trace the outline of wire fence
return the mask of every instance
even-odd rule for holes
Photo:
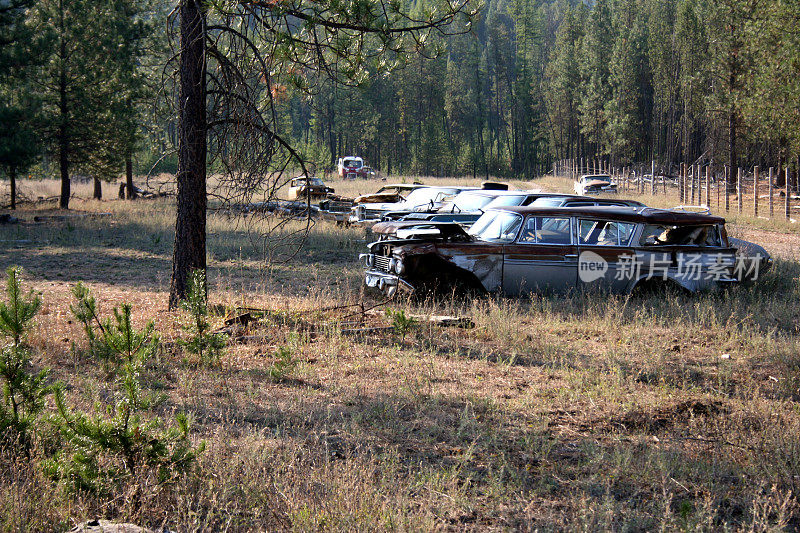
[[[693,164],[681,164],[676,171],[671,167],[668,171],[654,161],[649,165],[638,164],[627,167],[613,167],[603,160],[561,160],[554,164],[554,175],[566,176],[576,180],[585,175],[608,175],[617,186],[619,192],[631,195],[661,195],[674,197],[676,205],[703,207],[721,212],[765,218],[780,218],[791,219],[800,207],[800,184],[796,175],[787,168],[779,169],[772,168],[762,169],[757,166],[750,169],[736,168],[733,173],[729,167]]]

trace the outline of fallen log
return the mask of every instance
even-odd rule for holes
[[[458,327],[466,329],[470,329],[475,327],[474,322],[468,317],[460,317],[444,315],[407,314],[406,315],[407,317],[422,322],[432,323],[433,324],[442,327]],[[364,313],[370,315],[384,315],[385,313],[380,310],[369,310]]]
[[[111,212],[103,212],[101,213],[78,213],[54,215],[36,215],[33,220],[36,222],[55,221],[66,221],[75,219],[92,218],[100,218],[113,216]]]

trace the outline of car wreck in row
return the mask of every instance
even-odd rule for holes
[[[710,290],[756,278],[771,266],[769,255],[761,249],[753,256],[744,256],[728,239],[723,217],[642,207],[529,207],[497,208],[485,212],[468,231],[457,223],[406,221],[390,221],[376,224],[372,231],[380,238],[369,246],[369,252],[360,256],[366,268],[364,283],[390,297],[400,292],[412,293],[476,291],[518,296],[533,292],[566,292],[582,289],[629,293],[639,288],[665,288],[669,286],[691,292]]]

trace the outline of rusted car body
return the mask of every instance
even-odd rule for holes
[[[611,206],[646,207],[643,203],[633,200],[605,198],[598,198],[556,193],[547,193],[539,191],[487,191],[478,190],[462,192],[433,213],[417,212],[397,217],[392,212],[384,216],[383,221],[390,220],[426,220],[434,222],[455,222],[467,228],[477,221],[486,211],[499,207],[531,206],[536,207],[574,207]],[[482,205],[476,204],[472,197],[488,196],[491,200]],[[469,205],[479,208],[471,212]],[[459,200],[464,197],[464,201]]]
[[[435,209],[454,196],[464,190],[475,188],[473,187],[451,186],[432,187],[424,186],[410,192],[403,202],[363,204],[354,206],[349,220],[350,224],[359,225],[369,227],[380,221],[387,212],[401,212],[409,213],[422,210]]]
[[[426,186],[420,183],[414,183],[412,184],[393,184],[382,186],[377,192],[360,195],[355,198],[353,202],[354,205],[369,203],[391,203],[402,202],[410,192],[417,189]]]
[[[565,292],[582,289],[629,293],[638,287],[675,286],[690,292],[709,290],[735,283],[770,264],[768,258],[758,258],[758,265],[741,263],[728,240],[724,219],[714,216],[638,207],[600,207],[554,208],[513,207],[493,210],[484,214],[468,232],[456,223],[383,222],[373,227],[373,233],[388,236],[369,245],[369,253],[360,255],[366,267],[365,284],[390,296],[399,292],[460,291],[497,292],[512,296],[535,292]]]
[[[612,180],[611,176],[604,174],[594,174],[592,175],[582,175],[575,181],[574,188],[577,195],[605,193],[617,193],[617,185]]]
[[[313,201],[326,198],[329,193],[333,193],[334,189],[325,185],[321,179],[313,177],[299,176],[291,180],[288,195],[288,200],[304,200],[308,198]]]

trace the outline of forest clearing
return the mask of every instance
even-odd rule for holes
[[[209,320],[214,329],[250,308],[253,320],[227,329],[231,336],[217,365],[205,365],[180,345],[186,311],[167,311],[174,205],[171,197],[131,202],[74,199],[72,213],[112,213],[102,217],[33,220],[51,209],[27,208],[14,213],[21,222],[1,228],[0,264],[23,266],[23,288],[41,293],[42,305],[29,338],[34,369],[52,368],[51,379],[63,382],[67,404],[89,413],[114,398],[112,371],[92,355],[81,325],[70,311],[75,283],[84,282],[96,297],[99,315],[109,316],[113,307],[129,302],[136,329],[153,319],[160,336],[159,348],[141,369],[141,391],[161,398],[142,414],[170,421],[178,411],[191,416],[191,445],[206,443],[194,466],[161,485],[144,466],[138,475],[109,480],[107,487],[121,492],[73,492],[46,473],[47,448],[59,440],[46,423],[36,428],[45,437],[26,460],[5,455],[0,504],[3,530],[66,529],[95,517],[172,530],[310,530],[697,529],[772,530],[798,527],[797,491],[800,468],[797,346],[800,235],[791,223],[735,220],[730,233],[755,239],[772,254],[776,264],[759,283],[718,294],[633,297],[584,294],[416,302],[402,299],[387,303],[362,295],[358,254],[366,245],[364,230],[321,221],[312,226],[305,246],[291,262],[266,265],[243,227],[212,210],[209,216]],[[405,322],[393,317],[448,315],[470,318],[474,328],[440,327],[421,319]],[[374,181],[333,181],[336,190],[352,194],[375,188]],[[569,179],[548,177],[534,182],[511,182],[512,187],[570,187]],[[379,310],[367,315],[363,335],[345,332],[364,307]],[[45,411],[55,418],[50,397]],[[433,180],[436,184],[469,180]]]
[[[0,0],[0,277],[0,531],[135,531],[800,531],[800,216],[800,38],[800,3],[788,0]]]

